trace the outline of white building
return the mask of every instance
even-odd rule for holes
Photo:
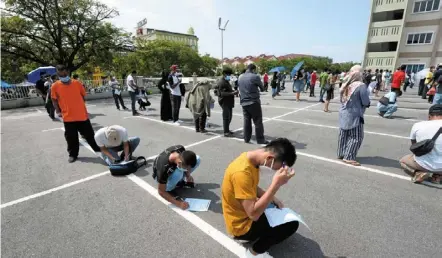
[[[418,71],[422,69],[442,62],[442,15],[441,4],[442,0],[372,0],[372,5],[367,38],[363,64],[365,69],[387,69],[392,70],[404,64],[407,65],[407,70]]]

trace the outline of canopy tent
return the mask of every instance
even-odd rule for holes
[[[39,80],[41,76],[40,74],[43,73],[46,75],[52,75],[56,74],[56,68],[51,66],[46,66],[48,67],[40,67],[28,73],[27,77],[28,81],[34,84]]]
[[[285,71],[286,68],[282,66],[278,67],[275,67],[270,70],[269,73],[280,72]]]
[[[300,62],[296,64],[293,68],[291,72],[291,77],[293,78],[300,68],[303,66],[304,62],[305,61],[300,61]]]
[[[25,81],[25,82],[20,83],[15,85],[15,86],[20,87],[28,87],[35,86],[35,83],[33,83]]]
[[[1,88],[10,88],[15,87],[11,85],[2,80],[1,81]]]

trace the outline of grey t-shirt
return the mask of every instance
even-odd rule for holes
[[[262,91],[264,90],[263,85],[259,76],[249,71],[246,72],[239,77],[238,83],[238,87],[240,95],[240,102],[241,106],[245,106],[254,104],[255,103],[259,103],[260,105],[260,90]]]

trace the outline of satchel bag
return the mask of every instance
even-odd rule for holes
[[[415,156],[419,157],[427,154],[431,152],[434,147],[436,141],[439,136],[442,132],[442,126],[433,137],[432,139],[428,139],[418,142],[415,143],[411,145],[410,150]]]
[[[379,103],[381,103],[383,105],[388,106],[389,102],[389,99],[386,97],[384,96],[379,99]]]

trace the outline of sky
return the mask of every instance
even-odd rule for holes
[[[136,23],[146,17],[147,21],[146,27],[184,33],[192,26],[199,41],[198,45],[200,54],[209,54],[217,58],[221,58],[221,36],[218,27],[218,18],[222,17],[223,23],[229,20],[224,36],[224,57],[232,58],[236,56],[244,57],[248,55],[273,54],[277,56],[293,53],[332,57],[334,62],[362,61],[367,34],[370,11],[370,0],[266,0],[126,0],[99,0],[109,6],[118,10],[120,15],[110,20],[113,24],[135,34]]]

